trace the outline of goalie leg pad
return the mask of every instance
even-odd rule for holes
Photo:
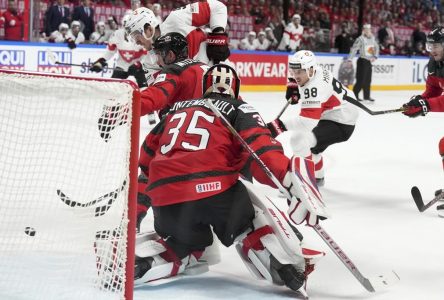
[[[179,279],[178,274],[191,275],[197,275],[208,271],[208,262],[202,259],[204,251],[195,251],[182,259],[178,258],[172,249],[154,232],[142,234],[137,236],[136,243],[135,280],[136,285],[148,283],[154,285],[168,282],[172,280]],[[213,254],[211,257],[219,257]],[[212,263],[214,263],[214,258]]]

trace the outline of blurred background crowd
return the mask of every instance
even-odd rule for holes
[[[356,37],[360,35],[358,24],[359,0],[305,0],[301,1],[265,0],[220,0],[227,5],[229,16],[229,27],[230,45],[231,49],[274,51],[285,51],[289,52],[304,49],[320,52],[348,53]],[[31,1],[33,7],[27,7],[25,0],[0,0],[0,39],[17,41],[28,40],[46,42],[64,42],[68,36],[77,43],[106,44],[112,32],[119,27],[125,14],[137,0],[58,0],[54,1],[40,0]],[[427,55],[425,48],[426,33],[435,26],[442,23],[443,7],[441,0],[376,0],[366,2],[362,22],[372,24],[372,31],[380,45],[381,54],[392,55]],[[170,11],[194,1],[142,0],[141,5],[152,9],[160,21],[167,17]],[[30,11],[33,31],[28,36],[26,30],[30,25],[24,15],[26,11]],[[287,3],[285,17],[283,1]]]

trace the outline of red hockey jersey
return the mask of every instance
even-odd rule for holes
[[[157,75],[156,79],[152,85],[143,91],[141,93],[141,116],[145,115],[149,113],[171,107],[175,102],[190,99],[195,99],[201,97],[203,93],[202,88],[202,80],[204,74],[207,69],[206,65],[200,62],[191,59],[187,59],[182,61],[171,64],[163,68],[161,72]]]
[[[147,194],[151,199],[153,206],[161,206],[202,199],[222,192],[228,189],[238,180],[240,171],[243,166],[249,163],[251,173],[260,182],[271,185],[273,184],[247,152],[217,116],[205,105],[205,101],[201,99],[176,102],[172,107],[167,115],[149,134],[142,145],[139,163],[142,171],[148,176]],[[259,114],[253,107],[243,101],[225,97],[216,97],[213,102],[250,146],[259,156],[281,182],[288,170],[289,160],[284,154],[281,144],[273,138]]]
[[[430,106],[430,111],[435,112],[444,112],[444,61],[436,62],[432,57],[428,64],[428,76],[426,82],[426,89],[423,93],[422,96],[426,99]]]

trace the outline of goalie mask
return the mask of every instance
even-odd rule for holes
[[[216,64],[209,68],[203,77],[203,82],[202,86],[203,90],[203,96],[207,98],[209,94],[213,93],[225,95],[228,95],[236,99],[238,98],[239,94],[240,84],[240,80],[235,70],[231,67],[227,65],[223,64]]]

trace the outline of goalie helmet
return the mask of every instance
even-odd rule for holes
[[[444,27],[440,26],[437,26],[427,35],[426,40],[426,45],[427,51],[431,51],[432,49],[432,45],[435,44],[443,44],[444,42]]]
[[[153,44],[153,48],[156,54],[159,54],[165,62],[165,58],[168,53],[168,51],[172,51],[176,56],[176,61],[180,61],[188,57],[188,44],[187,40],[184,36],[179,33],[175,32],[171,32],[157,38]]]
[[[133,11],[124,25],[126,33],[131,36],[135,34],[139,34],[143,35],[147,40],[152,39],[153,36],[148,37],[144,34],[148,24],[153,30],[153,34],[154,36],[154,30],[159,24],[159,23],[153,12],[149,9],[145,7],[140,7]]]
[[[236,99],[239,97],[240,80],[235,70],[231,67],[227,65],[223,64],[216,64],[209,68],[203,77],[203,82],[202,86],[203,90],[203,96],[208,97],[212,93],[228,95]]]

